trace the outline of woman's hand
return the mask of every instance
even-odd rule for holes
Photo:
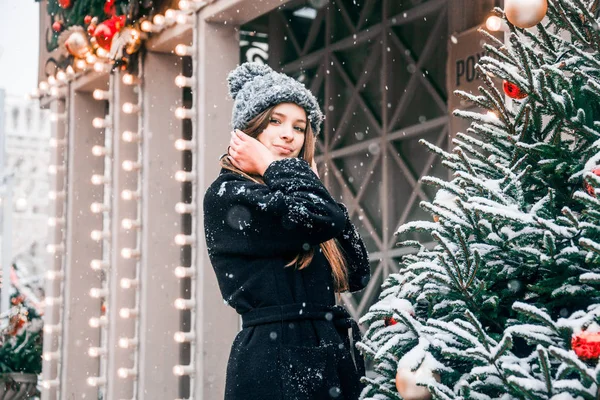
[[[275,159],[271,152],[262,143],[246,134],[240,130],[235,130],[231,135],[230,144],[228,148],[228,154],[233,165],[243,171],[249,174],[260,175],[262,176],[268,167]]]

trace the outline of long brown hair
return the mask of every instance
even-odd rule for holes
[[[336,292],[342,292],[348,290],[348,269],[347,262],[342,249],[336,239],[331,239],[320,244],[320,248],[331,266],[334,283]],[[276,106],[272,106],[259,114],[250,121],[244,131],[248,135],[255,138],[266,129],[270,122],[273,111]],[[311,165],[314,157],[315,145],[315,138],[312,131],[310,123],[307,123],[304,144],[299,156],[305,160]],[[310,263],[314,256],[314,248],[311,247],[309,250],[300,252],[295,258],[286,265],[286,267],[296,265],[299,270],[306,268]],[[255,175],[250,175],[234,166],[231,162],[228,155],[224,155],[220,160],[221,167],[239,174],[257,183],[264,184],[262,177]]]

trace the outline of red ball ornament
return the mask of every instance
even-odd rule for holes
[[[61,8],[66,9],[70,8],[72,5],[72,0],[58,0],[58,3]]]
[[[93,35],[96,39],[97,44],[105,50],[109,51],[111,46],[112,40],[115,34],[123,28],[125,24],[125,16],[114,16],[109,19],[103,22],[96,27],[94,31]]]
[[[591,185],[586,181],[584,181],[584,187],[589,195],[596,197],[595,190],[593,186]],[[592,171],[595,175],[600,177],[600,167],[598,167],[592,170]]]
[[[388,326],[397,324],[397,321],[392,317],[385,317],[384,320],[384,324],[386,327]]]
[[[514,99],[522,99],[528,96],[523,90],[516,85],[504,79],[503,84],[503,90],[506,95]]]
[[[578,334],[573,336],[571,343],[572,348],[579,358],[587,360],[597,360],[600,356],[600,332],[591,332],[583,331]]]
[[[92,19],[93,18],[89,15],[86,15],[84,18],[84,23],[87,25],[91,23]]]
[[[56,32],[60,32],[62,30],[63,26],[61,22],[59,21],[55,21],[52,25],[52,29]]]

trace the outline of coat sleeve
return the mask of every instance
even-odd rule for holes
[[[348,267],[349,292],[354,292],[365,288],[370,280],[371,275],[368,252],[356,228],[351,221],[348,211],[344,204],[337,203],[344,212],[345,220],[344,228],[342,232],[336,239],[344,251]]]
[[[214,252],[262,257],[300,252],[304,248],[315,245],[338,236],[342,231],[346,222],[344,213],[312,170],[306,161],[296,158],[289,158],[272,162],[263,175],[264,184],[252,182],[234,173],[223,174],[207,191],[204,198],[205,231],[209,253]]]

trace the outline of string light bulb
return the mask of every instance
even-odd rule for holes
[[[123,278],[120,280],[120,284],[121,288],[125,289],[129,289],[133,287],[137,287],[138,285],[138,280],[135,279]]]
[[[91,269],[95,271],[99,271],[108,269],[108,263],[102,260],[96,259],[95,259],[91,261],[90,264]]]
[[[110,92],[108,90],[96,89],[93,92],[93,98],[96,100],[109,100],[110,96]]]
[[[107,296],[108,296],[108,289],[106,288],[91,288],[89,292],[90,297],[95,298],[103,298]]]
[[[144,32],[150,33],[153,32],[158,32],[162,29],[160,27],[155,25],[150,21],[149,20],[145,20],[141,22],[140,29]]]
[[[62,327],[59,325],[55,325],[45,324],[43,328],[44,333],[48,334],[52,334],[59,333],[62,331]]]
[[[128,201],[136,199],[136,200],[140,198],[140,193],[137,191],[135,191],[126,189],[121,192],[121,198],[126,201]]]
[[[96,61],[93,67],[94,71],[99,72],[97,73],[109,72],[111,68],[110,65],[102,61]]]
[[[195,301],[192,299],[187,299],[179,298],[175,300],[174,305],[176,309],[181,310],[187,310],[193,308],[195,305]]]
[[[128,160],[126,160],[122,162],[122,167],[124,171],[130,172],[138,170],[142,167],[140,163],[136,161]]]
[[[90,234],[91,239],[95,241],[100,241],[104,239],[109,239],[111,236],[110,232],[106,231],[107,232],[104,232],[100,230],[92,230]]]
[[[194,245],[195,243],[195,236],[193,235],[177,234],[174,239],[175,244],[182,246],[187,245]]]
[[[127,73],[122,76],[122,80],[123,84],[128,85],[133,85],[139,83],[139,81],[138,77],[134,76],[133,74]]]
[[[54,76],[50,75],[48,78],[48,82],[50,86],[53,86],[57,84],[56,78]]]
[[[182,343],[191,342],[195,341],[196,335],[192,332],[176,332],[174,335],[174,340],[179,343]]]
[[[88,355],[93,358],[96,358],[102,355],[106,355],[107,353],[106,349],[105,348],[97,347],[90,347],[88,350]]]
[[[140,254],[139,250],[130,248],[123,248],[121,251],[121,256],[125,259],[139,258],[140,256]]]
[[[195,85],[195,78],[191,77],[187,77],[183,75],[178,75],[175,79],[175,85],[181,88],[187,87],[191,87]]]
[[[140,133],[129,131],[124,131],[122,134],[122,140],[129,143],[136,142],[140,141],[141,137]]]
[[[87,67],[88,63],[83,59],[77,59],[74,64],[77,69],[80,70],[85,70]]]
[[[64,217],[52,217],[48,218],[48,226],[50,227],[63,226],[65,223],[66,222]]]
[[[182,107],[178,107],[175,111],[175,117],[179,119],[191,119],[195,115],[195,111],[193,109],[189,109]]]
[[[123,319],[128,319],[132,317],[134,317],[138,315],[138,309],[122,308],[119,311],[119,316]]]
[[[139,341],[135,338],[130,338],[122,337],[118,339],[118,344],[120,348],[126,349],[130,348],[137,347]]]
[[[46,247],[47,252],[50,254],[62,254],[64,251],[64,246],[61,242],[60,244],[48,244]]]
[[[191,140],[177,139],[174,143],[174,145],[177,150],[184,151],[188,150],[188,151],[196,149],[195,148],[195,141]]]
[[[186,56],[192,56],[194,53],[194,49],[192,46],[188,46],[183,44],[178,44],[175,49],[175,53],[179,56],[183,57]]]
[[[90,318],[88,322],[90,327],[94,328],[98,328],[101,326],[106,326],[108,323],[107,318],[104,316],[100,316],[102,317],[94,317]]]
[[[190,277],[195,276],[195,268],[191,267],[189,267],[177,266],[174,271],[175,276],[179,278],[186,278]]]
[[[498,16],[492,15],[486,19],[486,28],[490,31],[496,32],[499,31],[508,31],[508,27],[504,20]]]
[[[105,118],[97,117],[92,120],[92,126],[95,128],[100,129],[109,127],[111,125],[109,120]]]
[[[125,102],[122,106],[122,111],[127,114],[131,114],[136,113],[140,111],[140,107],[136,104],[134,104],[130,102]]]
[[[93,174],[90,180],[93,185],[101,185],[106,184],[110,182],[110,181],[107,177],[103,176],[105,175]]]
[[[177,376],[191,375],[194,373],[194,369],[192,365],[177,365],[173,367],[173,373]]]
[[[88,377],[86,381],[88,385],[93,387],[104,386],[106,383],[106,379],[102,377]]]
[[[123,379],[127,379],[128,378],[137,376],[137,372],[133,369],[123,368],[119,368],[117,372],[119,377]]]
[[[59,383],[60,383],[58,379],[53,379],[55,380],[46,380],[42,381],[42,387],[47,390],[52,389],[50,388],[58,387]]]
[[[46,276],[45,274],[47,280],[55,280],[60,279],[64,277],[64,273],[62,271],[50,270],[46,272]]]
[[[194,180],[196,175],[192,172],[184,171],[180,170],[175,173],[175,180],[179,181],[180,182],[190,182]]]
[[[92,213],[101,213],[107,211],[110,209],[106,204],[95,202],[90,205],[90,209]]]
[[[121,225],[123,229],[127,230],[138,229],[141,227],[141,223],[139,220],[135,220],[127,218],[126,218],[121,221]]]
[[[45,361],[49,361],[56,360],[60,358],[60,353],[57,351],[53,352],[44,352],[42,357],[44,360]]]
[[[44,300],[46,305],[49,306],[61,305],[62,303],[62,297],[46,297]]]
[[[110,154],[110,151],[105,147],[100,145],[96,145],[92,147],[92,154],[97,157],[106,156]]]
[[[50,200],[54,200],[61,199],[65,198],[66,194],[65,191],[50,191],[48,194],[49,201]]]
[[[196,208],[194,204],[179,202],[178,202],[175,207],[175,211],[179,214],[190,214],[195,212]]]

